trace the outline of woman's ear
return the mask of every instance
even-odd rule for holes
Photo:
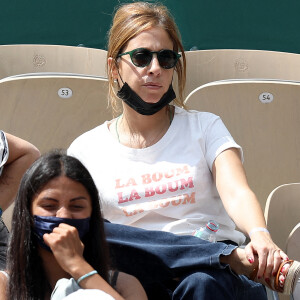
[[[109,57],[108,60],[108,71],[113,79],[116,80],[118,79],[118,71],[115,59],[114,59],[111,57]]]

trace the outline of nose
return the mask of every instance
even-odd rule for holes
[[[56,217],[63,218],[72,218],[71,212],[65,207],[62,207],[58,209],[56,213]]]
[[[148,71],[150,74],[154,74],[155,76],[159,76],[161,73],[161,67],[158,60],[156,52],[155,54],[154,52],[152,60],[149,65],[148,67]]]

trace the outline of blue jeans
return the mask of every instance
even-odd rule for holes
[[[244,276],[239,276],[232,272],[228,265],[220,264],[219,259],[220,255],[229,255],[237,246],[221,242],[215,243],[211,243],[192,236],[179,236],[166,232],[145,230],[133,227],[105,222],[105,228],[113,265],[119,270],[136,276],[141,282],[147,292],[149,300],[154,299],[188,299],[207,300],[212,299],[217,300],[221,299],[252,300],[267,300],[266,292],[263,286],[248,279]]]

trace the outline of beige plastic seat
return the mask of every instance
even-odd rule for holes
[[[286,252],[289,258],[295,260],[300,261],[300,223],[298,223],[292,230],[287,240],[286,245]],[[294,295],[289,298],[289,300],[299,300],[300,298],[300,277],[298,280],[298,284],[297,284],[293,294]],[[284,300],[288,298],[280,298],[280,300]]]
[[[263,208],[270,192],[276,187],[284,183],[298,182],[300,177],[300,137],[299,133],[300,123],[300,82],[295,82],[268,80],[229,80],[215,82],[204,85],[196,89],[187,97],[186,102],[188,108],[203,111],[211,112],[220,116],[234,138],[243,148],[245,161],[244,165],[250,186],[256,194]]]
[[[57,72],[83,74],[87,75],[102,76],[106,77],[106,73],[105,69],[106,63],[106,57],[107,51],[98,49],[82,47],[55,45],[35,45],[30,44],[26,45],[0,45],[0,79],[14,75],[20,74],[42,72]]]
[[[290,259],[300,260],[300,188],[300,183],[291,183],[278,186],[272,191],[268,197],[265,209],[265,216],[268,228],[271,233],[273,239],[280,248],[284,249]],[[278,293],[277,295],[280,300],[288,300],[293,299],[288,296]]]
[[[286,243],[286,252],[289,257],[290,258],[295,260],[300,261],[300,219],[299,221],[298,219],[299,223],[292,229],[291,233],[290,233]]]
[[[0,80],[0,109],[1,113],[0,124],[1,129],[29,141],[40,149],[42,153],[54,148],[67,148],[76,137],[88,130],[112,118],[107,99],[107,88],[108,84],[107,80],[99,77],[72,75],[57,74],[49,75],[36,74],[31,76],[23,76],[11,77]]]
[[[85,132],[112,118],[112,114],[108,108],[107,96],[108,80],[99,77],[59,74],[45,75],[38,73],[34,75],[10,77],[0,80],[0,109],[1,113],[0,124],[1,129],[31,142],[43,153],[53,148],[62,148],[66,149],[76,137]],[[3,214],[4,221],[10,231],[13,205],[11,205]]]
[[[300,81],[300,54],[282,52],[258,50],[228,49],[219,49],[215,50],[207,50],[189,51],[185,52],[187,63],[187,80],[185,92],[186,96],[193,90],[202,85],[210,82],[227,79],[276,79]]]
[[[265,216],[268,228],[271,233],[273,239],[277,245],[283,249],[287,248],[286,247],[286,243],[289,237],[290,232],[292,232],[297,223],[299,227],[300,217],[300,183],[292,183],[279,186],[272,191],[268,197],[265,209]],[[295,236],[299,233],[299,228],[294,232]],[[291,237],[289,243],[292,248],[292,240]],[[298,250],[298,259],[300,252],[300,247]],[[298,246],[300,241],[298,236]]]

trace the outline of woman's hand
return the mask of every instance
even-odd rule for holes
[[[251,240],[249,244],[245,247],[245,251],[248,259],[250,263],[254,261],[254,255],[257,255],[259,261],[257,277],[259,279],[263,277],[269,285],[271,276],[276,276],[279,267],[282,260],[288,260],[288,256],[276,245],[274,243],[271,238],[270,234],[266,232],[256,232],[251,235]]]
[[[67,272],[71,274],[74,268],[84,260],[83,255],[84,246],[79,237],[78,231],[75,227],[62,223],[59,226],[53,229],[52,233],[48,234],[44,234],[43,238],[45,242],[51,249],[57,261],[62,268]]]
[[[93,271],[93,267],[88,264],[83,257],[84,244],[80,240],[78,232],[76,228],[67,224],[61,223],[59,226],[53,229],[52,233],[48,234],[44,234],[43,238],[45,242],[51,249],[56,260],[63,270],[70,274],[76,281],[83,275]],[[120,295],[98,274],[94,274],[93,276],[90,276],[80,282],[80,286],[84,289],[98,289],[103,291],[110,295],[117,300],[124,300],[124,298]]]

